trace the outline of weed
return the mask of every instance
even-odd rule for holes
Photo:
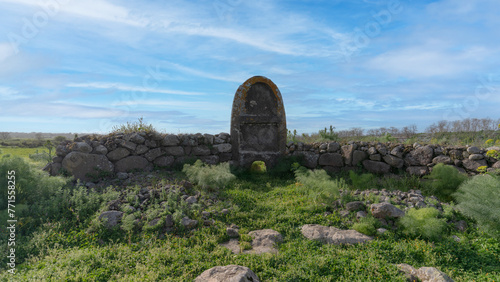
[[[413,208],[408,211],[406,215],[400,219],[400,223],[404,229],[404,233],[414,237],[420,236],[427,239],[435,240],[440,239],[447,227],[446,223],[443,219],[437,218],[439,214],[438,210],[434,208],[425,208],[417,209]]]
[[[128,122],[124,124],[118,126],[114,126],[111,133],[125,133],[144,132],[148,133],[157,132],[155,128],[154,128],[152,124],[148,124],[144,122],[143,117],[141,117],[135,122]]]
[[[349,178],[350,178],[355,189],[368,189],[372,188],[373,184],[376,183],[376,178],[373,174],[367,173],[366,173],[359,175],[353,171],[351,171],[353,170],[349,171]]]
[[[376,228],[380,226],[380,222],[376,219],[374,217],[368,216],[369,217],[362,218],[359,222],[354,224],[351,228],[363,234],[370,236],[372,236],[376,234]]]
[[[191,182],[198,184],[201,188],[206,189],[214,189],[226,186],[230,181],[236,178],[230,171],[229,163],[223,163],[216,165],[209,165],[203,164],[202,160],[198,160],[192,165],[188,164],[184,165],[183,171],[187,176]]]
[[[452,166],[441,164],[435,165],[430,175],[425,177],[432,180],[428,186],[430,194],[434,195],[440,198],[441,201],[450,201],[453,199],[451,195],[456,191],[461,183],[467,179],[467,176],[460,173],[457,169]]]

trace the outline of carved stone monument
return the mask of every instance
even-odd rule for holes
[[[278,88],[270,79],[260,76],[254,76],[243,83],[238,89],[235,95],[233,103],[231,119],[231,134],[232,150],[234,165],[247,168],[255,161],[264,161],[267,167],[271,167],[275,165],[278,158],[285,153],[287,136],[285,111],[281,94]]]

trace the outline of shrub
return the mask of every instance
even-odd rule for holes
[[[309,170],[304,167],[300,167],[294,172],[296,180],[300,185],[309,195],[315,202],[323,203],[329,205],[333,204],[339,195],[339,189],[347,190],[348,186],[342,178],[338,180],[334,180],[323,170]]]
[[[350,172],[349,170],[349,176],[355,189],[368,189],[372,187],[374,182],[375,184],[376,182],[376,178],[373,174],[367,173],[359,175],[358,174],[351,170]]]
[[[404,229],[404,233],[413,236],[420,236],[424,238],[433,240],[440,238],[446,229],[447,225],[443,219],[437,218],[439,214],[438,210],[434,208],[427,208],[417,209],[413,208],[408,211],[406,215],[400,219],[400,223]]]
[[[251,166],[250,171],[250,172],[255,173],[265,173],[267,171],[265,162],[261,161],[254,161]]]
[[[500,238],[500,179],[487,174],[485,175],[479,175],[472,178],[462,184],[454,195],[458,202],[457,209],[467,216],[471,217],[476,220],[480,228],[492,235]]]
[[[46,173],[36,168],[31,165],[21,157],[11,157],[7,155],[0,159],[0,174],[4,177],[8,175],[7,171],[15,171],[15,188],[16,186],[15,200],[16,204],[26,204],[30,205],[34,203],[48,198],[59,188],[65,186],[68,180],[60,177],[51,177]],[[0,210],[7,208],[8,181],[0,181]]]
[[[363,234],[370,236],[372,236],[376,234],[376,230],[380,223],[378,220],[373,217],[365,217],[360,220],[360,222],[356,223],[351,228]]]
[[[338,134],[334,132],[334,128],[331,124],[328,131],[326,127],[325,126],[324,130],[319,130],[319,135],[320,135],[322,140],[326,140],[337,141],[339,138]]]
[[[148,124],[144,123],[143,118],[144,117],[140,117],[137,122],[128,122],[124,124],[117,126],[113,126],[112,131],[112,133],[120,133],[118,132],[125,133],[144,132],[148,133],[157,132],[155,128],[154,128],[152,124]]]
[[[487,157],[491,157],[496,159],[500,159],[500,152],[499,152],[496,150],[488,150],[486,154]]]
[[[203,189],[212,188],[224,187],[226,185],[232,180],[236,178],[230,171],[229,163],[223,163],[216,165],[209,165],[203,164],[202,160],[198,160],[192,165],[186,164],[182,171],[186,174],[190,181],[197,184],[203,188]]]
[[[443,201],[450,201],[453,199],[451,195],[456,191],[461,183],[467,179],[467,176],[462,174],[455,168],[451,166],[442,164],[435,165],[430,175],[425,177],[433,181],[429,185],[430,193],[438,197]]]

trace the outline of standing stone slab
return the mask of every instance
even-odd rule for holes
[[[231,136],[233,160],[237,166],[246,167],[250,167],[252,163],[257,160],[264,161],[267,166],[273,166],[279,157],[285,153],[287,132],[286,127],[286,119],[284,107],[281,94],[278,88],[272,81],[265,77],[260,76],[256,76],[249,79],[239,87],[234,97],[231,120]]]

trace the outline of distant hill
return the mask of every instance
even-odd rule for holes
[[[10,134],[10,138],[17,139],[37,139],[40,133],[43,139],[52,139],[57,136],[63,136],[67,138],[65,139],[73,139],[75,136],[75,134],[79,135],[77,136],[88,135],[89,133],[52,133],[34,132],[28,133],[20,132],[9,132]]]

